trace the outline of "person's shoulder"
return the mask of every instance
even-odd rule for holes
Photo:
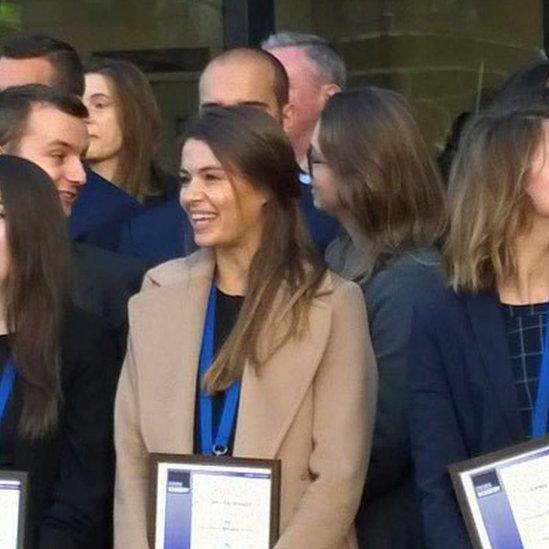
[[[390,293],[395,291],[410,293],[421,293],[444,289],[446,285],[441,265],[440,253],[434,248],[426,248],[409,251],[395,256],[386,261],[372,273],[371,277],[361,285],[367,294]]]
[[[180,283],[189,277],[193,272],[204,260],[204,251],[200,250],[186,257],[174,259],[161,264],[147,271],[145,279],[153,286],[163,286]]]
[[[103,273],[115,273],[119,275],[130,274],[139,274],[143,275],[145,268],[142,262],[132,257],[108,250],[89,244],[73,242],[73,257],[77,265],[84,264],[86,268]]]
[[[162,295],[170,296],[174,291],[183,290],[190,285],[198,278],[211,278],[214,266],[214,260],[212,252],[206,249],[201,249],[188,256],[168,261],[149,270],[145,275],[142,286],[141,291],[130,300],[130,310],[155,301]]]
[[[331,270],[327,270],[317,292],[317,298],[333,307],[337,307],[343,302],[350,302],[358,300],[359,303],[363,302],[362,292],[360,286],[355,282],[347,279],[343,277]]]
[[[95,349],[102,344],[105,340],[114,341],[115,333],[109,324],[103,318],[88,312],[76,306],[70,306],[67,310],[63,327],[62,341],[64,350],[71,355],[76,355],[84,350]]]
[[[86,184],[83,190],[88,194],[100,195],[110,201],[135,205],[139,205],[139,202],[135,198],[124,191],[89,168],[87,166],[86,173]]]

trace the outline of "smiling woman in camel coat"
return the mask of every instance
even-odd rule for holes
[[[376,401],[377,377],[374,358],[368,334],[365,307],[360,287],[328,272],[310,309],[308,334],[299,339],[292,339],[263,364],[258,372],[248,364],[244,367],[233,455],[240,457],[280,459],[282,466],[280,538],[276,549],[348,549],[357,547],[353,522],[360,500],[369,457]],[[197,369],[207,300],[214,269],[212,253],[201,251],[185,259],[172,261],[149,272],[142,292],[130,301],[130,331],[128,352],[119,384],[116,407],[117,477],[115,503],[115,546],[120,549],[144,549],[148,547],[147,539],[149,476],[148,455],[153,452],[191,454],[193,447]],[[283,315],[271,325],[275,335],[284,329],[287,318]]]

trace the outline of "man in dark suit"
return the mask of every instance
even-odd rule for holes
[[[88,145],[88,135],[84,120],[88,112],[77,96],[64,94],[44,85],[28,85],[8,89],[0,93],[0,145],[2,152],[23,157],[37,164],[49,174],[57,189],[64,212],[68,217],[81,188],[87,181],[81,158]],[[126,304],[130,296],[139,290],[144,268],[132,258],[125,258],[114,253],[86,244],[73,243],[74,300],[77,305],[90,312],[105,318],[118,333],[120,355],[124,353],[127,318]]]
[[[262,109],[278,121],[288,133],[291,129],[293,122],[293,107],[289,102],[289,82],[285,69],[275,57],[265,51],[249,48],[238,48],[224,53],[213,59],[204,70],[199,81],[199,100],[201,109],[213,106],[229,106],[243,104],[252,105]],[[170,205],[166,204],[150,210],[126,223],[121,241],[120,252],[139,257],[151,266],[166,260],[185,255],[194,249],[190,227],[175,198]],[[310,185],[302,177],[299,204],[307,224],[314,243],[321,253],[338,232],[338,223],[326,214],[316,209],[313,204]]]
[[[76,51],[67,43],[44,35],[33,35],[16,38],[4,46],[0,61],[0,90],[26,84],[41,84],[50,86],[62,92],[82,97],[84,90],[84,78],[82,64]],[[91,244],[115,251],[117,247],[123,223],[130,217],[142,210],[142,206],[132,197],[111,183],[102,178],[90,170],[86,169],[87,184],[80,193],[69,216],[69,230],[74,240]]]

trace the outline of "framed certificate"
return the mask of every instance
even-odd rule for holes
[[[3,549],[23,549],[25,545],[26,519],[27,481],[27,473],[16,471],[0,469],[0,547]]]
[[[280,486],[280,462],[276,460],[262,460],[216,456],[209,456],[152,454],[151,515],[153,522],[150,526],[151,546],[157,549],[271,549],[278,539]]]
[[[524,443],[476,458],[455,464],[449,467],[450,474],[473,547],[484,549],[538,549],[549,546],[549,436],[529,442]]]

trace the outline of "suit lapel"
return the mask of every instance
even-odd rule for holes
[[[279,350],[257,371],[250,364],[246,365],[243,376],[234,449],[234,455],[243,457],[274,458],[312,382],[320,363],[329,337],[331,321],[331,310],[325,303],[317,299],[312,306],[309,318],[309,337],[291,340]],[[279,321],[271,324],[279,333],[286,328],[290,316],[286,314]]]
[[[134,330],[136,334],[134,346],[143,359],[155,366],[144,370],[142,390],[147,395],[141,401],[151,409],[144,409],[144,421],[151,426],[145,433],[149,451],[159,451],[171,453],[192,453],[194,440],[194,421],[198,366],[207,299],[213,274],[213,259],[200,260],[191,270],[186,280],[175,284],[169,284],[141,294],[146,315],[141,315]]]
[[[511,360],[508,347],[508,343],[505,337],[505,326],[500,305],[492,294],[467,294],[465,298],[469,317],[475,335],[487,378],[493,386],[496,397],[501,407],[503,414],[512,437],[518,440],[524,438],[523,428],[520,421],[515,383],[512,375]]]

